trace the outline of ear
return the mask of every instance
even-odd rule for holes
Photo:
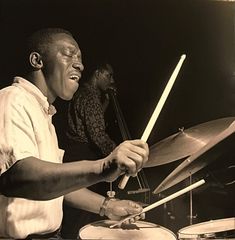
[[[97,69],[96,71],[95,69],[95,76],[98,77],[100,73],[101,72]]]
[[[43,62],[41,58],[41,55],[37,52],[32,52],[29,57],[30,65],[35,69],[41,69],[43,66]]]

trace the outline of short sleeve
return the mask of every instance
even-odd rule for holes
[[[38,156],[37,151],[35,138],[33,129],[33,125],[30,116],[30,110],[23,104],[24,100],[21,95],[13,94],[16,92],[3,92],[0,96],[0,107],[1,111],[0,118],[0,133],[1,131],[0,148],[1,165],[0,167],[2,172],[6,170],[18,160],[30,156]]]

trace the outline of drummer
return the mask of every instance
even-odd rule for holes
[[[71,34],[63,29],[51,28],[37,31],[28,39],[26,52],[25,67],[21,77],[15,77],[12,85],[0,91],[0,108],[2,109],[0,117],[0,129],[2,136],[0,140],[0,223],[0,238],[29,239],[55,237],[59,238],[57,232],[60,226],[62,218],[62,203],[65,198],[72,206],[96,213],[117,220],[130,214],[140,213],[142,209],[139,204],[126,200],[110,200],[85,188],[100,181],[112,181],[122,174],[135,175],[148,160],[148,146],[144,141],[140,140],[125,141],[115,148],[113,152],[103,159],[92,161],[81,161],[62,164],[63,150],[58,148],[57,137],[51,120],[53,115],[56,111],[52,104],[57,97],[67,100],[71,99],[77,89],[83,66],[79,46]]]

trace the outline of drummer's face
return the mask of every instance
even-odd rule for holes
[[[79,80],[84,67],[83,66],[82,61],[81,52],[77,43],[74,38],[67,34],[63,33],[59,33],[54,35],[53,34],[52,43],[48,44],[48,51],[42,55],[44,65],[42,69],[44,75],[46,80],[47,88],[45,95],[47,96],[50,103],[54,101],[57,96],[65,100],[70,100],[78,88],[79,84]]]

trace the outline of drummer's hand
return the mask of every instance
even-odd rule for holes
[[[112,220],[116,220],[118,221],[130,215],[135,214],[140,214],[130,219],[126,222],[123,223],[132,223],[142,218],[143,219],[145,218],[145,214],[143,213],[141,213],[143,209],[142,208],[139,204],[130,200],[123,200],[111,199],[108,203],[108,204],[105,211],[105,215]]]
[[[141,140],[127,140],[129,141],[125,141],[116,147],[113,152],[103,159],[102,166],[102,175],[105,179],[105,181],[109,181],[107,182],[113,181],[118,177],[124,173],[130,176],[135,176],[141,169],[147,161],[148,160],[149,150],[147,143]]]

